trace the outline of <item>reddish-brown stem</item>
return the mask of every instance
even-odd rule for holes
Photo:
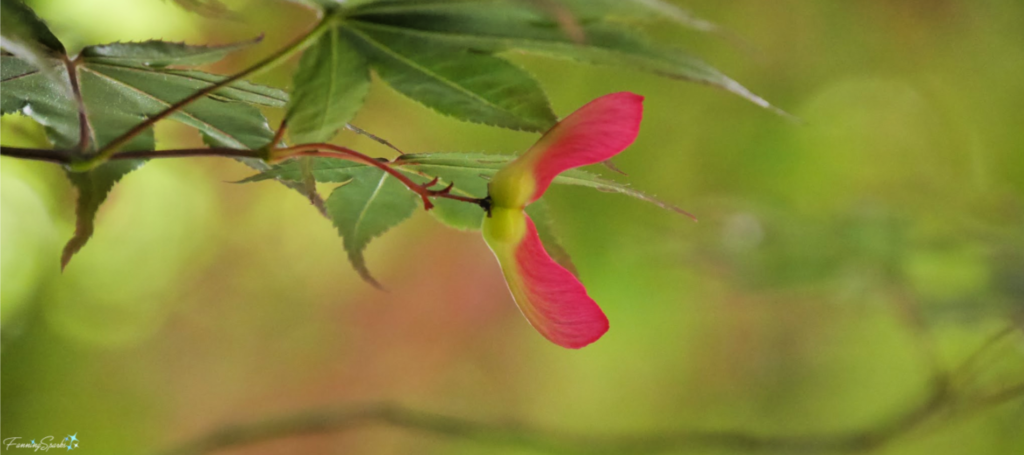
[[[90,146],[91,130],[83,98],[78,79],[77,62],[70,59],[66,56],[61,56],[65,66],[78,112],[79,127],[80,133],[79,137],[78,150],[79,154],[85,154]]]
[[[397,179],[408,188],[419,195],[423,201],[425,210],[430,210],[434,206],[429,198],[434,197],[444,198],[471,203],[484,207],[485,200],[450,194],[452,186],[437,190],[428,189],[437,181],[429,182],[423,185],[417,184],[400,171],[396,170],[389,161],[383,161],[344,147],[323,143],[304,144],[286,148],[272,150],[272,161],[282,160],[294,157],[330,157],[365,163],[379,168]]]
[[[270,143],[270,147],[278,147],[282,140],[285,133],[287,129],[287,118],[281,121],[280,126],[276,132],[274,137]]]

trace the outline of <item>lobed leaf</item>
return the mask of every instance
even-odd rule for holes
[[[153,58],[131,50],[164,49],[167,55],[180,52],[178,62],[208,61],[216,54],[228,51],[223,49],[217,51],[188,49],[172,43],[162,47],[150,42],[95,47],[118,50],[104,55],[83,56],[70,70],[63,65],[60,54],[43,61],[44,69],[51,69],[55,77],[48,77],[39,67],[24,59],[14,56],[0,56],[0,110],[4,114],[20,112],[42,125],[50,142],[58,149],[71,150],[78,148],[80,139],[79,107],[70,90],[69,70],[78,78],[90,148],[86,153],[109,143],[135,127],[138,123],[197,91],[221,80],[219,76],[188,70],[168,70],[136,64],[143,59]],[[236,83],[192,104],[169,117],[199,129],[207,142],[219,146],[255,149],[268,143],[273,135],[264,117],[253,104],[283,105],[286,99],[284,92],[247,83]],[[88,172],[67,174],[78,193],[76,231],[62,254],[62,267],[85,245],[93,232],[96,213],[112,187],[125,175],[143,164],[144,160],[119,160],[106,163]],[[155,149],[153,130],[149,129],[136,136],[121,147],[125,151]],[[138,59],[126,64],[113,63],[111,55],[134,55]]]
[[[411,216],[418,205],[416,196],[399,181],[376,167],[354,168],[347,183],[334,190],[327,200],[326,206],[334,224],[343,239],[344,247],[353,266],[364,280],[380,289],[380,284],[372,277],[366,265],[363,251],[372,239],[379,236]]]
[[[84,64],[80,70],[83,91],[90,113],[95,110],[110,110],[155,115],[180,100],[209,85],[207,82],[176,74],[155,74],[150,71],[138,68],[110,65],[104,63]],[[265,119],[257,108],[244,103],[229,101],[220,101],[207,97],[190,104],[169,117],[180,122],[198,129],[213,138],[216,145],[225,147],[255,149],[267,144],[274,135]],[[119,99],[118,105],[112,106],[108,102],[112,99]],[[107,128],[93,121],[94,128]],[[96,98],[94,103],[89,103],[90,93]]]
[[[174,103],[211,84],[215,77],[194,71],[167,71],[97,62],[86,59],[78,66],[78,75],[90,129],[96,146],[101,147],[132,128],[147,116],[155,115]],[[278,103],[285,95],[247,83],[233,85],[218,93],[222,97],[209,97],[196,101],[170,117],[198,129],[214,138],[216,145],[239,148],[258,148],[269,142],[273,135],[264,117],[251,103]],[[71,149],[77,145],[79,135],[78,112],[75,102],[57,82],[44,78],[40,72],[28,70],[27,63],[15,57],[2,56],[3,89],[0,95],[3,113],[21,111],[43,125],[51,142],[58,148]],[[67,75],[63,74],[63,82],[67,84]]]
[[[405,95],[441,113],[466,121],[514,129],[541,132],[552,126],[557,120],[543,91],[538,84],[527,72],[504,60],[490,55],[469,51],[465,48],[437,43],[425,42],[416,37],[405,34],[361,28],[357,23],[344,29],[347,36],[369,60],[381,79]]]
[[[585,41],[576,42],[555,19],[521,2],[499,1],[427,1],[403,0],[370,3],[355,7],[347,20],[351,26],[364,31],[399,35],[424,45],[448,45],[488,52],[521,51],[556,58],[568,59],[586,63],[639,69],[668,77],[713,85],[740,96],[762,107],[772,108],[768,102],[701,60],[679,51],[654,44],[639,35],[610,24],[597,15],[581,24]],[[634,0],[640,3],[654,3],[643,0]]]
[[[286,115],[289,136],[296,143],[315,143],[328,141],[355,116],[368,93],[370,84],[369,68],[365,58],[341,33],[340,29],[334,28],[324,33],[315,43],[304,52],[294,77],[292,97]]]

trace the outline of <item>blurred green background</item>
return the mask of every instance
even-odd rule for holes
[[[158,160],[125,177],[101,212],[95,237],[61,275],[58,252],[73,230],[73,195],[58,166],[2,159],[2,438],[78,434],[83,453],[147,453],[164,449],[226,424],[317,407],[383,401],[488,422],[518,422],[545,429],[602,436],[691,429],[736,429],[762,434],[830,434],[881,428],[927,399],[934,369],[953,370],[1005,327],[1017,327],[951,379],[966,400],[1024,382],[1024,336],[1020,335],[1024,298],[1024,4],[1018,0],[813,1],[692,0],[683,5],[742,37],[744,43],[661,24],[649,30],[661,40],[692,51],[806,123],[796,124],[719,90],[619,68],[600,68],[521,55],[512,58],[540,79],[560,116],[609,91],[631,90],[647,96],[642,135],[616,162],[634,185],[699,215],[699,224],[633,199],[576,188],[556,187],[546,194],[563,241],[591,294],[608,314],[612,329],[601,341],[580,351],[562,350],[535,333],[514,306],[495,261],[478,233],[454,232],[422,213],[370,244],[367,262],[390,292],[370,288],[351,270],[334,228],[294,192],[274,183],[229,185],[252,172],[226,159]],[[236,41],[266,32],[265,42],[212,67],[216,73],[232,73],[282,46],[313,24],[314,14],[291,2],[226,1],[241,17],[234,21],[201,18],[162,0],[49,0],[29,2],[71,49],[100,42],[157,38],[195,43]],[[355,124],[390,140],[407,152],[516,152],[526,149],[538,136],[467,124],[438,116],[376,82]],[[1024,401],[1016,399],[962,417],[945,411],[870,451],[887,454],[1024,454]],[[224,453],[532,453],[528,448],[439,437],[382,425],[336,434],[293,437]],[[41,129],[19,117],[3,118],[3,144],[41,147]],[[163,149],[201,144],[193,130],[160,124],[156,134]],[[334,141],[371,154],[392,156],[386,148],[346,132]],[[256,80],[287,88],[294,62]],[[746,453],[738,449],[688,447],[686,453]],[[274,125],[282,112],[266,112]]]

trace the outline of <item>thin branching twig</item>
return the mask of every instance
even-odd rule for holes
[[[335,18],[325,15],[317,25],[288,45],[250,67],[196,92],[141,122],[125,133],[111,141],[86,161],[79,163],[73,163],[77,170],[87,170],[95,167],[112,158],[118,151],[120,147],[127,143],[133,138],[158,122],[177,112],[192,103],[210,94],[244,78],[256,75],[285,61],[311,44],[325,31],[333,24]]]
[[[373,425],[381,425],[488,444],[522,447],[546,453],[585,454],[623,453],[638,454],[668,453],[689,450],[717,448],[758,452],[808,453],[853,453],[879,448],[906,434],[939,415],[955,417],[958,413],[948,413],[951,396],[943,389],[938,389],[917,406],[875,427],[843,433],[814,435],[774,436],[742,431],[691,430],[617,436],[573,434],[542,430],[521,425],[497,424],[423,411],[386,403],[380,403],[307,411],[271,419],[225,426],[165,452],[160,455],[198,455],[300,435],[339,433]],[[1024,396],[1024,383],[992,394],[968,407],[956,408],[962,412],[976,413]]]
[[[988,341],[956,368],[934,372],[928,395],[916,405],[872,427],[845,432],[801,435],[775,436],[754,432],[722,430],[691,430],[625,435],[590,435],[563,433],[517,425],[491,423],[418,410],[387,403],[379,403],[306,411],[271,419],[225,426],[165,452],[161,455],[197,455],[299,435],[339,433],[371,425],[382,425],[487,444],[523,447],[546,453],[589,454],[618,453],[643,454],[667,453],[699,449],[721,449],[751,452],[812,453],[850,453],[874,450],[912,433],[928,424],[933,428],[977,415],[982,412],[1024,397],[1024,382],[979,396],[967,397],[953,387],[955,375],[969,370],[975,359],[996,342]],[[992,338],[997,341],[1006,336],[1006,331],[1000,331]]]

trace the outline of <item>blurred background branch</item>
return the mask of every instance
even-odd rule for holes
[[[382,425],[440,436],[475,441],[482,444],[514,446],[549,453],[587,454],[606,453],[646,454],[676,452],[710,448],[739,450],[747,452],[852,453],[876,449],[910,433],[928,423],[932,429],[974,416],[986,410],[1024,397],[1024,382],[972,398],[963,396],[952,387],[954,374],[968,372],[976,361],[1000,341],[1020,330],[1012,327],[997,332],[952,373],[936,372],[929,395],[916,406],[873,427],[845,432],[815,435],[774,436],[754,432],[719,430],[687,430],[618,436],[574,434],[551,431],[518,424],[491,423],[414,409],[390,403],[375,403],[305,411],[271,419],[225,426],[159,455],[197,455],[294,436],[339,433],[373,425]]]

